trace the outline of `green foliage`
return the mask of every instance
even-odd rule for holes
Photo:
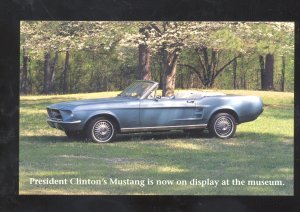
[[[113,90],[122,88],[135,79],[138,65],[138,44],[143,43],[151,46],[152,52],[151,68],[153,79],[160,81],[162,56],[160,51],[162,47],[169,51],[180,48],[180,63],[192,65],[196,67],[198,59],[194,49],[198,47],[205,46],[209,49],[219,50],[219,68],[236,55],[242,54],[243,63],[241,57],[237,61],[237,75],[239,88],[254,89],[260,89],[259,80],[260,82],[258,56],[262,54],[271,53],[275,54],[275,61],[274,82],[276,91],[280,89],[281,69],[281,56],[284,55],[286,60],[285,91],[293,91],[294,77],[294,24],[287,22],[161,22],[119,22],[75,21],[21,21],[20,43],[21,60],[22,64],[22,49],[26,48],[29,57],[30,73],[29,79],[33,83],[29,89],[30,93],[41,93],[43,85],[44,52],[49,51],[53,58],[54,52],[59,52],[59,59],[55,67],[54,88],[54,93],[62,93],[62,75],[64,67],[65,52],[68,48],[70,55],[69,67],[70,75],[68,79],[69,93]],[[175,84],[180,87],[184,86],[202,88],[202,84],[192,72],[183,67],[178,67],[178,77]],[[231,89],[233,85],[232,69],[230,65],[216,80],[214,86],[218,88],[226,88]],[[141,28],[145,29],[144,33],[139,32]]]
[[[227,28],[225,28],[217,31],[211,34],[210,38],[212,45],[211,43],[212,48],[227,50],[233,52],[239,52],[244,51],[243,48],[243,42],[241,38],[240,38]]]

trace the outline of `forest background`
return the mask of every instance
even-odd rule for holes
[[[163,96],[173,95],[175,89],[208,89],[228,89],[269,90],[294,92],[294,23],[288,22],[138,22],[68,21],[20,21],[20,94],[58,94],[111,91],[121,90],[136,79],[159,81]]]

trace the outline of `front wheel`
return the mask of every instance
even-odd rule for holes
[[[226,138],[230,138],[235,134],[236,128],[236,122],[235,118],[231,115],[227,113],[219,113],[215,115],[214,115],[211,120],[208,127],[209,128],[209,132],[219,138],[226,139]]]
[[[103,143],[110,142],[115,137],[116,131],[115,125],[113,121],[104,117],[98,117],[91,120],[88,125],[87,130],[88,137],[93,141],[97,143]]]

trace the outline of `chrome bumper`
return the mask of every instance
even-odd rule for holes
[[[54,128],[65,131],[67,130],[70,131],[74,131],[81,130],[81,120],[71,121],[66,121],[50,119],[48,116],[47,121],[47,123],[53,128]]]
[[[68,122],[60,120],[55,120],[48,118],[47,117],[47,122],[57,123],[68,124],[72,124],[81,123],[81,120],[74,121]]]

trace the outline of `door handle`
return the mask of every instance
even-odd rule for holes
[[[194,103],[194,100],[187,100],[187,103]]]

